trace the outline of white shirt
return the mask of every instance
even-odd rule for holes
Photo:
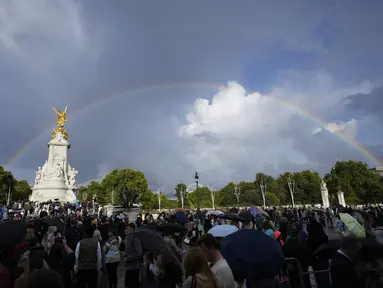
[[[234,286],[234,278],[230,267],[225,259],[222,259],[218,261],[211,267],[212,272],[216,275],[219,281],[218,284],[218,288],[233,288]]]
[[[100,244],[98,241],[97,252],[97,271],[99,271],[102,267],[102,253]],[[75,252],[75,261],[74,270],[76,274],[78,271],[78,260],[79,256],[80,242],[79,242],[76,247]]]

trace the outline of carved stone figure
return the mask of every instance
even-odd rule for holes
[[[64,176],[64,172],[60,164],[58,163],[57,162],[55,169],[56,170],[55,173],[55,177],[58,178],[62,178]]]
[[[322,179],[321,184],[321,191],[328,191],[326,182]]]
[[[42,177],[42,168],[39,166],[36,172],[35,183],[35,185],[38,185],[39,184]]]
[[[71,168],[69,176],[69,186],[74,187],[76,184],[76,177],[78,173],[78,171],[76,169],[72,168]]]

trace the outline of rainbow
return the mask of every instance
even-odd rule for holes
[[[140,88],[125,90],[121,92],[95,101],[83,107],[68,115],[71,120],[81,115],[87,111],[97,107],[102,106],[112,101],[115,101],[133,94],[158,90],[163,89],[175,88],[179,87],[184,88],[208,88],[218,90],[227,85],[220,83],[196,82],[179,82],[177,83],[172,83],[157,85],[140,87]],[[270,96],[262,96],[265,98],[273,100],[279,103],[283,106],[308,119],[316,123],[323,128],[327,128],[327,123],[314,114],[293,103]],[[378,166],[383,165],[381,161],[377,158],[362,144],[352,139],[350,139],[338,132],[331,133],[335,135],[344,142],[357,150],[365,157],[373,162]],[[16,152],[5,165],[9,166],[18,159],[36,143],[42,137],[53,129],[53,126],[46,129],[36,136],[26,145]],[[254,93],[254,91],[247,91],[248,94]]]

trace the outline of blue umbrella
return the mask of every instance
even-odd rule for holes
[[[177,222],[181,224],[183,224],[187,222],[188,222],[188,218],[187,217],[183,211],[177,211],[175,215],[176,219]]]
[[[235,275],[254,280],[275,277],[280,271],[284,263],[284,255],[279,243],[268,236],[262,231],[249,229],[243,229],[231,234],[224,238],[221,244],[221,251]]]

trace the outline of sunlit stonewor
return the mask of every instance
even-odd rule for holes
[[[53,130],[51,141],[48,144],[48,160],[46,160],[43,166],[38,168],[36,172],[35,182],[32,189],[32,194],[30,200],[34,202],[42,202],[57,199],[63,202],[73,202],[76,198],[74,193],[77,189],[76,178],[78,171],[70,166],[67,161],[68,151],[70,145],[67,140],[67,130],[63,128],[66,121],[66,112],[67,108],[62,112],[54,108],[55,111],[58,117],[57,123],[58,127]]]

